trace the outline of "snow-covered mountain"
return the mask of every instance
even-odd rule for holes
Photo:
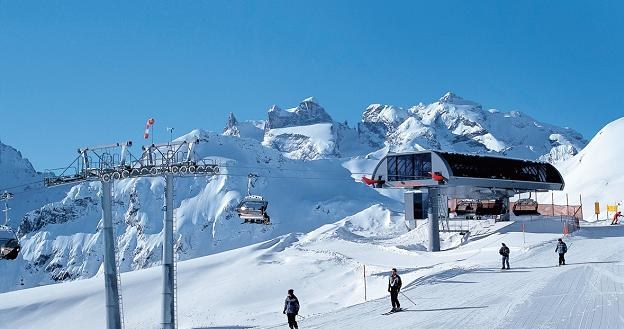
[[[581,194],[583,202],[584,217],[589,220],[594,219],[594,202],[601,202],[601,212],[600,219],[606,219],[606,204],[614,205],[618,203],[623,203],[619,210],[624,210],[624,166],[620,157],[624,152],[624,145],[622,141],[624,137],[624,117],[607,124],[603,129],[602,128],[581,152],[572,158],[558,166],[564,177],[566,184],[564,192],[575,197]],[[559,200],[560,204],[565,204],[565,200]]]
[[[262,146],[258,141],[196,130],[180,138],[189,140],[199,138],[200,142],[195,149],[197,157],[212,159],[221,164],[220,174],[212,177],[180,177],[175,180],[177,249],[180,259],[188,259],[232,249],[263,241],[292,232],[308,232],[324,224],[331,223],[381,202],[395,209],[401,209],[400,203],[385,197],[350,178],[350,173],[336,160],[322,160],[310,162],[288,159],[276,150]],[[0,292],[68,280],[92,277],[101,270],[102,254],[100,184],[95,182],[76,185],[60,200],[35,209],[24,216],[18,230],[22,247],[22,255],[17,261],[0,263],[0,269],[5,279],[0,281]],[[164,180],[160,178],[139,178],[116,182],[113,189],[114,217],[120,268],[125,271],[149,267],[159,263],[161,258]],[[233,210],[246,192],[248,172],[254,172],[260,176],[254,192],[267,197],[272,226],[243,224]]]
[[[375,157],[386,153],[427,149],[433,149],[482,154],[488,153],[518,158],[535,159],[556,163],[572,157],[585,146],[586,142],[580,134],[569,128],[562,128],[540,122],[520,112],[502,112],[494,109],[484,110],[480,105],[449,92],[437,101],[427,105],[423,103],[407,108],[381,104],[370,104],[363,113],[361,121],[353,129],[346,123],[335,122],[323,107],[312,98],[305,99],[295,108],[283,110],[274,105],[268,111],[268,118],[264,127],[263,144],[276,149],[289,158],[299,159],[344,158],[373,153]],[[231,115],[225,130],[226,134],[258,139],[259,129],[244,133],[248,126],[259,127],[255,122],[233,122]]]
[[[586,142],[573,130],[540,123],[518,112],[504,113],[493,110],[485,111],[477,104],[449,93],[431,105],[420,104],[406,109],[389,105],[376,104],[368,106],[356,128],[333,120],[327,111],[312,98],[305,99],[297,107],[285,110],[272,106],[263,120],[239,122],[231,113],[222,135],[195,130],[179,139],[201,138],[201,142],[195,150],[199,158],[211,158],[222,165],[221,174],[214,177],[176,178],[176,229],[179,234],[178,251],[181,259],[189,259],[249,245],[293,232],[309,232],[324,224],[332,223],[377,204],[382,204],[392,211],[402,211],[401,194],[373,191],[350,177],[368,171],[385,152],[430,148],[475,153],[491,153],[531,159],[539,158],[557,161],[576,153]],[[40,185],[25,185],[13,201],[13,226],[17,228],[23,247],[22,257],[13,262],[0,262],[0,271],[6,274],[0,284],[0,292],[62,281],[92,277],[101,270],[102,253],[100,195],[100,183],[86,183],[70,187],[47,189]],[[114,185],[114,216],[121,271],[128,271],[152,266],[160,262],[162,233],[163,180],[155,177],[124,180]],[[241,225],[233,209],[246,192],[246,176],[250,171],[260,175],[256,190],[270,201],[271,226]],[[5,146],[0,154],[0,165],[7,174],[1,186],[41,180],[41,175],[13,149]]]

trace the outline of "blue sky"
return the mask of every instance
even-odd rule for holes
[[[385,103],[404,106],[433,101],[449,90],[494,109],[523,111],[541,121],[575,128],[589,139],[605,124],[623,115],[624,4],[616,1],[218,1],[0,1],[0,140],[21,150],[39,170],[62,166],[74,159],[76,147],[131,139],[140,142],[147,117],[156,118],[156,133],[165,140],[167,125],[181,133],[196,128],[221,131],[228,112],[234,112],[239,119],[262,119],[271,103],[290,108],[306,97],[314,95],[336,120],[358,121],[364,108],[371,103]]]

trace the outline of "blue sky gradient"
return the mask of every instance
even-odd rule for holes
[[[545,122],[574,128],[590,139],[603,125],[623,115],[624,3],[617,1],[307,1],[18,1],[0,0],[0,140],[17,148],[39,169],[63,166],[73,159],[77,147],[131,139],[140,143],[146,118],[155,117],[157,138],[166,139],[165,127],[172,126],[181,134],[194,128],[221,131],[228,112],[234,112],[239,119],[262,119],[271,104],[293,107],[302,99],[314,95],[336,120],[358,121],[364,108],[372,102],[407,106],[436,100],[448,90],[489,107],[505,111],[519,110]]]

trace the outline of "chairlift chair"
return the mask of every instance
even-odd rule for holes
[[[475,214],[479,205],[479,202],[475,200],[468,199],[464,200],[459,200],[455,208],[455,213],[458,215]]]
[[[495,216],[504,214],[507,210],[504,205],[503,200],[497,199],[493,200],[480,201],[475,214],[478,216]]]
[[[17,237],[13,231],[10,227],[4,225],[0,225],[0,259],[7,260],[15,260],[17,257],[21,248]]]
[[[245,223],[270,224],[270,218],[266,210],[268,206],[268,202],[262,196],[256,195],[252,195],[251,193],[258,175],[251,173],[248,176],[248,185],[247,196],[240,202],[236,208],[239,217],[243,219]]]
[[[538,203],[536,200],[530,199],[520,199],[514,203],[512,211],[513,211],[514,215],[518,216],[523,215],[539,215],[538,208]]]
[[[239,217],[243,219],[245,223],[270,224],[270,218],[266,210],[268,206],[268,202],[262,196],[254,195],[249,195],[244,198],[238,205],[236,209],[238,213]]]

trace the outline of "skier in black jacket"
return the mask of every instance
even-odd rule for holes
[[[296,321],[296,317],[298,313],[300,306],[298,299],[294,294],[294,290],[289,288],[288,294],[285,300],[284,308],[283,313],[287,315],[289,328],[292,329],[298,329],[298,325]]]
[[[500,269],[510,269],[509,263],[509,259],[510,249],[503,243],[502,242],[502,247],[500,248],[499,253],[502,257],[502,268]],[[505,266],[506,264],[506,268]]]
[[[393,268],[389,280],[388,288],[388,292],[390,292],[392,307],[392,312],[398,311],[401,309],[400,304],[398,300],[398,295],[400,291],[402,284],[401,278],[397,273],[396,268]]]
[[[565,265],[565,258],[564,256],[567,251],[567,246],[564,241],[560,238],[559,237],[558,242],[555,251],[559,256],[559,266],[564,265]]]

